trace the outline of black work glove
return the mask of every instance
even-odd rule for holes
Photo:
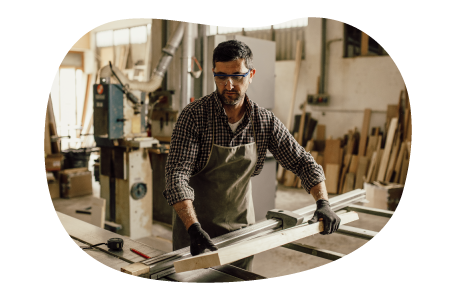
[[[321,199],[316,202],[317,208],[312,218],[308,222],[308,224],[312,224],[318,222],[321,217],[323,219],[324,229],[320,234],[325,235],[330,234],[336,231],[339,227],[341,219],[331,208],[329,202],[326,200]]]
[[[189,232],[191,242],[190,247],[190,251],[193,257],[194,256],[203,253],[205,249],[208,249],[212,251],[218,250],[218,249],[211,240],[209,235],[202,229],[200,223],[193,223],[188,229],[188,234]]]

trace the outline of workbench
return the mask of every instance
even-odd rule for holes
[[[78,254],[85,251],[95,258],[94,262],[102,267],[109,268],[117,272],[138,262],[149,267],[149,273],[129,278],[122,274],[116,278],[84,278],[80,281],[91,282],[105,282],[109,281],[126,282],[136,281],[146,283],[202,283],[217,282],[221,283],[298,281],[303,282],[345,282],[349,281],[362,282],[382,282],[389,281],[393,282],[430,281],[456,282],[456,229],[437,230],[431,229],[418,231],[410,229],[384,229],[378,232],[346,225],[341,225],[336,233],[370,241],[365,246],[352,253],[341,253],[294,242],[281,246],[308,255],[326,259],[327,263],[320,267],[302,270],[299,274],[291,274],[284,278],[268,278],[228,265],[219,266],[180,273],[176,273],[173,263],[190,256],[188,247],[167,253],[144,244],[61,213],[56,211],[55,216],[61,230],[83,245],[93,245],[106,242],[109,238],[122,238],[124,242],[123,251],[113,251],[104,245],[98,246],[93,250],[77,250]],[[287,222],[276,218],[271,218],[239,230],[214,238],[213,242],[220,248],[278,232],[285,229]],[[336,213],[351,211],[363,214],[362,218],[372,215],[393,219],[396,212],[356,205],[365,198],[365,190],[356,190],[330,199],[331,206]],[[315,206],[311,205],[291,212],[307,220],[314,214]],[[151,257],[146,259],[130,251],[131,247]],[[20,280],[0,276],[0,282],[11,282]],[[50,278],[45,281],[61,282],[68,280],[64,278]],[[28,281],[39,281],[39,278],[28,278]],[[48,258],[52,265],[57,264]],[[12,251],[7,248],[0,251]],[[14,255],[16,260],[19,255]]]
[[[106,245],[97,246],[91,249],[81,249],[93,258],[103,264],[120,272],[120,269],[133,263],[145,260],[145,259],[129,250],[133,248],[153,258],[165,254],[165,252],[156,249],[144,244],[85,222],[62,213],[57,212],[59,218],[66,231],[79,247],[86,247],[104,242],[111,238],[122,238],[124,242],[123,250],[117,251],[110,250]],[[229,282],[265,279],[265,277],[244,270],[230,265],[224,265],[224,266],[192,271],[178,274],[176,273],[162,277],[157,280],[184,282]],[[148,273],[140,277],[149,278]]]

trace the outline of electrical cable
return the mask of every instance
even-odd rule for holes
[[[119,238],[112,238],[108,240],[107,243],[100,243],[87,247],[81,247],[81,249],[94,249],[92,248],[98,246],[103,245],[107,245],[107,247],[111,250],[118,251],[122,250],[123,245],[124,243],[123,239]]]

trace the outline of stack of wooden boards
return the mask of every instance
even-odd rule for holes
[[[364,182],[385,182],[405,184],[411,148],[411,117],[410,104],[407,91],[400,92],[398,105],[388,105],[385,127],[385,133],[381,132],[380,127],[372,128],[369,135],[371,109],[365,109],[361,133],[355,128],[342,138],[336,139],[325,139],[325,125],[317,125],[316,140],[303,140],[301,132],[308,132],[308,137],[314,135],[310,116],[303,121],[307,124],[305,131],[299,127],[296,138],[299,143],[305,147],[306,151],[310,152],[318,164],[322,165],[325,172],[328,193],[339,194],[362,188]],[[300,187],[300,181],[292,172],[279,168],[277,180],[287,187]],[[306,115],[304,108],[301,118]]]

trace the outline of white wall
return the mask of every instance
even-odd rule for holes
[[[356,126],[360,132],[362,126],[364,109],[371,108],[372,112],[370,127],[385,126],[387,104],[397,104],[401,90],[406,87],[400,73],[390,56],[382,56],[343,58],[343,41],[333,41],[327,50],[326,91],[330,96],[330,103],[326,106],[307,105],[307,111],[311,113],[313,118],[318,120],[318,124],[326,124],[326,135],[335,138],[341,137]],[[301,64],[299,82],[294,110],[294,114],[301,114],[299,107],[304,101],[308,94],[315,94],[317,90],[317,79],[320,74],[321,28],[321,18],[309,18],[309,24],[306,29],[304,45],[305,49],[305,58]],[[276,66],[276,81],[274,114],[285,123],[288,117],[292,95],[295,61],[277,61]],[[327,41],[343,38],[343,23],[337,21],[327,20]]]

